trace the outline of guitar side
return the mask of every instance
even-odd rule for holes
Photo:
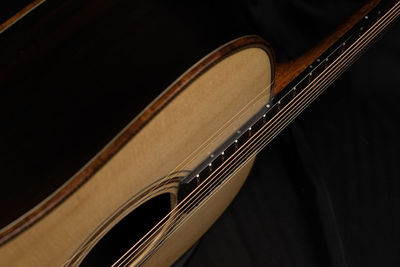
[[[207,157],[245,122],[270,100],[274,71],[274,64],[270,49],[264,41],[256,37],[252,36],[238,39],[216,50],[180,77],[133,121],[104,149],[74,177],[47,199],[32,210],[26,216],[3,229],[0,235],[3,241],[0,250],[0,256],[7,265],[78,265],[103,237],[128,214],[150,200],[164,194],[169,195],[170,210],[178,205],[178,193],[179,181]],[[151,266],[171,264],[207,230],[235,196],[246,178],[253,161],[249,161],[246,166],[233,176],[195,209],[193,213],[184,215],[187,220],[165,239],[162,244],[157,242],[168,232],[165,227],[137,257],[131,264],[147,263]],[[283,89],[292,78],[302,71],[317,58],[320,53],[339,38],[334,34],[318,47],[296,61],[277,65],[277,92]],[[363,8],[354,18],[360,17],[373,7],[374,2]],[[340,31],[338,36],[358,20],[354,19],[354,22],[346,24],[347,28]],[[166,227],[173,224],[173,220],[168,220]],[[20,256],[23,251],[24,257]]]
[[[273,78],[273,58],[269,47],[261,38],[250,36],[238,39],[216,50],[188,71],[173,84],[141,114],[152,111],[153,116],[98,171],[55,208],[31,226],[1,246],[0,253],[3,263],[12,266],[57,266],[65,264],[73,266],[78,265],[101,238],[128,213],[152,198],[162,194],[170,194],[171,209],[177,204],[177,193],[179,181],[174,174],[180,171],[192,170],[245,122],[269,101],[271,85]],[[211,226],[237,193],[246,178],[252,163],[247,165],[196,209],[193,214],[187,214],[188,220],[174,232],[160,248],[159,253],[154,254],[151,248],[142,253],[138,260],[150,253],[149,265],[163,265],[167,262],[171,264],[183,253]],[[142,119],[139,115],[108,147],[115,146],[131,127]],[[163,99],[166,103],[155,113],[154,109]],[[171,95],[171,90],[177,90],[175,96],[166,101],[165,97]],[[61,190],[74,182],[73,177]],[[101,153],[88,166],[101,158]],[[237,114],[246,104],[248,108]],[[25,257],[19,257],[23,251]]]

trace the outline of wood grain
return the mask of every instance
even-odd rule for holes
[[[269,93],[265,89],[272,79],[271,67],[273,63],[265,46],[258,42],[256,37],[247,37],[247,42],[239,41],[243,46],[232,45],[235,41],[221,48],[204,59],[202,63],[196,65],[175,82],[167,91],[178,86],[181,91],[166,104],[159,112],[153,111],[154,117],[142,123],[143,127],[128,141],[100,168],[72,194],[44,217],[0,247],[0,257],[6,266],[60,266],[67,262],[74,253],[78,253],[79,259],[87,250],[85,239],[90,241],[89,247],[99,234],[104,234],[104,229],[108,229],[120,219],[109,215],[123,213],[143,201],[140,195],[152,185],[156,187],[158,182],[173,178],[177,171],[189,171],[193,169],[237,130],[238,124],[243,124],[269,101]],[[206,229],[218,215],[209,211],[200,216],[209,219],[190,225],[194,233],[198,228]],[[244,106],[261,94],[262,98],[242,113],[240,117],[232,120]],[[226,208],[233,196],[225,191],[219,204]],[[184,251],[191,244],[181,242],[179,251]],[[133,203],[125,208],[124,204],[133,199]],[[100,227],[106,221],[106,228]],[[236,46],[235,53],[229,54]],[[190,81],[187,77],[194,77]]]
[[[275,95],[284,89],[287,85],[307,68],[311,64],[324,52],[329,48],[337,41],[347,32],[369,12],[382,1],[378,0],[371,0],[364,5],[344,23],[336,30],[328,36],[317,45],[302,55],[295,59],[287,62],[277,63],[276,69],[275,82],[275,88],[274,93]]]
[[[245,181],[254,163],[254,159],[252,159],[220,189],[218,193],[214,194],[193,212],[190,214],[186,215],[186,222],[166,240],[166,242],[158,249],[156,254],[155,254],[142,264],[151,267],[158,266],[160,267],[172,264],[183,254],[187,251],[186,246],[192,246],[207,230],[209,225],[213,224],[218,218],[217,214],[221,214],[226,208],[236,195]],[[134,261],[133,263],[128,266],[138,266]]]
[[[263,47],[270,47],[262,38],[252,36],[239,39],[232,43],[219,49],[193,68],[187,73],[176,81],[173,86],[168,89],[142,113],[94,158],[61,188],[48,198],[14,223],[2,229],[0,233],[0,245],[23,231],[35,223],[47,214],[81,186],[91,177],[143,127],[164,107],[173,99],[197,76],[215,64],[232,51],[249,45]],[[372,0],[367,3],[345,23],[341,27],[315,47],[300,57],[292,61],[277,64],[276,68],[275,83],[275,90],[274,94],[276,94],[298,75],[321,54],[343,35],[347,31],[361,18],[380,2],[379,0]],[[43,2],[43,0],[36,0],[4,23],[0,25],[0,32],[3,31]]]
[[[272,57],[272,53],[268,43],[259,37],[255,36],[247,36],[236,40],[226,45],[221,47],[214,52],[207,56],[199,63],[178,79],[168,88],[136,118],[97,155],[62,187],[44,201],[15,222],[2,229],[0,233],[0,246],[35,223],[47,214],[87,181],[91,177],[114,155],[142,128],[161,110],[172,100],[179,94],[194,80],[208,69],[235,51],[249,47],[259,47],[265,50]]]
[[[15,14],[10,18],[1,24],[0,25],[0,34],[6,30],[19,20],[21,19],[30,12],[32,11],[41,4],[47,0],[34,0],[29,4]]]

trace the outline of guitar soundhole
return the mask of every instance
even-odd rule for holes
[[[94,247],[84,259],[80,266],[111,266],[116,261],[151,229],[165,216],[171,211],[170,198],[170,194],[166,193],[153,198],[140,206],[124,218],[105,235]]]

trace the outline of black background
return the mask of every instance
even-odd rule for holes
[[[236,199],[214,226],[201,240],[187,266],[385,266],[400,266],[400,194],[399,99],[400,25],[398,24],[358,61],[291,125],[260,154],[246,183]],[[264,38],[272,43],[279,59],[293,56],[313,44],[315,37],[321,35],[357,5],[356,1],[280,1],[251,1],[248,6],[251,18],[256,22]]]
[[[400,226],[399,135],[399,100],[400,24],[397,24],[324,94],[258,156],[256,163],[247,182],[233,203],[217,222],[201,240],[187,263],[190,266],[400,266]],[[190,45],[195,44],[203,49],[198,58],[210,50],[212,44],[220,42],[219,35],[229,38],[245,33],[257,33],[272,44],[278,61],[294,58],[311,47],[360,6],[363,1],[303,1],[299,0],[255,1],[230,1],[214,3],[174,3],[172,8],[164,4],[165,12],[170,12],[171,16],[162,19],[180,18],[173,23],[183,23],[191,17],[190,11],[197,10],[198,18],[180,29]],[[229,22],[208,32],[204,21],[213,21],[209,12]],[[17,7],[1,9],[4,18]],[[111,122],[120,114],[116,112],[104,120]],[[104,101],[111,97],[105,88],[103,94]],[[121,109],[123,113],[130,103],[124,103]],[[67,155],[74,157],[79,152],[74,150]],[[103,121],[94,121],[92,127],[100,125]],[[245,31],[236,24],[245,24]],[[146,2],[140,1],[139,10]],[[11,194],[2,197],[13,199]],[[118,128],[116,123],[108,128]],[[100,144],[93,141],[95,149]],[[70,149],[67,144],[62,151]],[[179,67],[188,67],[186,62]],[[129,120],[127,115],[121,122]],[[108,138],[100,138],[103,143]],[[166,49],[165,54],[172,52]],[[48,157],[54,155],[50,151]]]

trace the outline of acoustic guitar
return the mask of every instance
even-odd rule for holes
[[[3,99],[3,106],[9,111],[2,141],[2,188],[9,193],[2,195],[0,227],[0,265],[5,266],[164,266],[173,264],[206,232],[227,207],[243,185],[257,154],[356,60],[395,20],[400,12],[400,1],[368,1],[335,31],[308,52],[290,62],[276,63],[271,46],[258,35],[237,36],[248,31],[244,23],[234,15],[214,16],[213,10],[198,9],[193,13],[181,12],[185,5],[161,3],[155,7],[143,1],[70,0],[56,1],[36,0],[0,25],[1,66],[0,85],[9,90]],[[209,14],[205,27],[193,30],[188,26],[205,14]]]

